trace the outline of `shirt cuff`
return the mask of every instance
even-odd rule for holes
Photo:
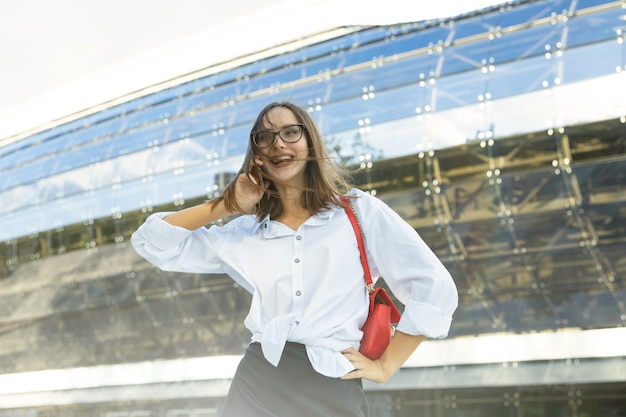
[[[407,334],[416,335],[422,335],[432,339],[439,339],[447,337],[452,321],[452,316],[435,307],[425,303],[409,300],[406,305],[400,321],[397,327],[397,330]]]
[[[172,213],[168,212],[163,212],[161,213],[156,213],[149,216],[140,231],[146,241],[159,250],[164,251],[175,248],[193,232],[193,231],[180,227],[171,225],[162,219]]]

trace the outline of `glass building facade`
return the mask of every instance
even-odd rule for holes
[[[444,20],[375,27],[350,27],[343,35],[278,54],[256,57],[225,70],[208,69],[196,78],[81,116],[30,136],[0,139],[0,416],[214,416],[219,409],[232,369],[231,360],[241,354],[250,337],[242,325],[250,296],[225,276],[162,272],[139,258],[127,243],[130,235],[151,212],[177,209],[216,196],[239,168],[246,148],[250,128],[259,110],[271,101],[289,100],[306,107],[318,124],[331,154],[354,171],[354,184],[386,201],[418,231],[451,271],[459,288],[460,302],[448,340],[426,342],[395,378],[385,385],[367,384],[374,416],[565,415],[626,415],[626,95],[626,2],[604,0],[519,1]]]

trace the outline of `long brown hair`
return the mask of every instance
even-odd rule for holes
[[[301,205],[313,213],[317,213],[325,208],[329,208],[333,205],[343,206],[338,196],[349,189],[349,177],[345,169],[336,165],[328,153],[324,145],[323,140],[315,123],[306,110],[290,102],[275,102],[267,105],[258,115],[251,129],[251,133],[263,128],[264,122],[268,122],[268,114],[273,108],[281,107],[291,110],[300,124],[304,125],[303,137],[307,140],[309,151],[308,160],[305,170],[305,185],[301,197]],[[279,218],[283,210],[282,203],[276,189],[272,183],[265,192],[264,196],[257,204],[253,211],[259,221],[269,214],[271,218]],[[255,178],[260,185],[261,183],[260,175],[271,180],[266,173],[250,172],[250,163],[256,154],[255,146],[250,136],[245,157],[238,175],[242,173]],[[237,175],[225,189],[220,197],[213,201],[214,204],[222,200],[228,210],[243,213],[242,208],[237,205],[234,191]]]

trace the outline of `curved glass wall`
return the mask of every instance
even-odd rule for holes
[[[0,148],[0,218],[7,224],[0,232],[0,238],[4,240],[56,227],[167,202],[209,194],[219,185],[213,179],[235,170],[240,162],[250,125],[258,110],[272,100],[292,100],[310,108],[329,144],[344,161],[353,162],[363,155],[381,159],[457,145],[471,140],[491,138],[621,116],[626,113],[618,87],[626,87],[624,76],[623,10],[620,2],[574,3],[570,1],[538,1],[505,6],[492,12],[450,21],[373,28],[220,73],[132,101],[33,136]],[[149,197],[144,190],[154,188]]]

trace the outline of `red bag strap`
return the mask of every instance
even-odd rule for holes
[[[344,204],[346,213],[354,230],[360,253],[361,262],[363,267],[366,286],[369,294],[374,293],[374,286],[369,267],[364,246],[361,228],[354,208],[350,200],[341,194],[340,199]]]

